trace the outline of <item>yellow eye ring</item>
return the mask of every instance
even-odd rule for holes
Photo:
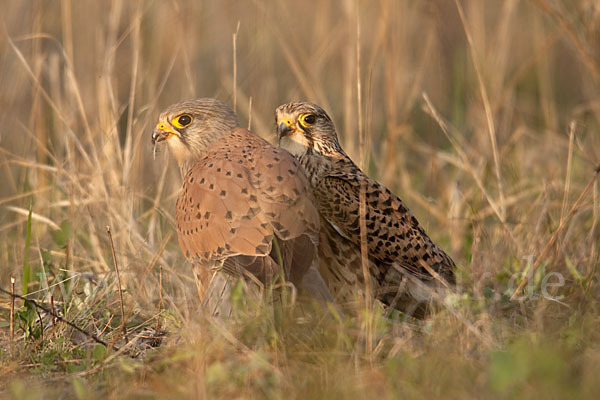
[[[193,119],[192,115],[187,114],[183,114],[176,117],[172,120],[172,124],[176,127],[180,129],[182,129],[186,127],[192,123]]]
[[[316,121],[316,116],[313,114],[308,113],[304,114],[301,114],[298,119],[299,122],[301,126],[306,128],[313,125]]]

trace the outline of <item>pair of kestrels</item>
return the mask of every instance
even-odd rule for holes
[[[275,111],[279,147],[240,127],[235,114],[229,106],[216,99],[202,98],[172,105],[161,113],[152,137],[153,144],[166,141],[180,168],[184,182],[176,204],[176,227],[181,248],[188,261],[210,270],[269,283],[280,277],[290,282],[303,294],[321,301],[344,305],[353,303],[365,285],[365,270],[374,297],[386,305],[411,314],[422,315],[441,288],[454,284],[455,265],[450,257],[429,238],[415,217],[397,196],[384,186],[367,176],[348,156],[340,146],[333,122],[324,110],[315,104],[301,102],[282,105]]]

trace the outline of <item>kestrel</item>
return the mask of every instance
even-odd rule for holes
[[[345,302],[349,300],[351,286],[364,284],[360,247],[360,237],[359,200],[364,189],[366,234],[369,274],[376,298],[386,304],[407,312],[422,314],[433,295],[432,288],[455,283],[455,265],[452,259],[430,239],[412,213],[397,196],[384,186],[366,175],[349,157],[340,146],[333,122],[322,108],[314,104],[303,102],[284,104],[276,109],[276,122],[280,146],[295,156],[306,171],[312,186],[321,218],[320,248],[319,253],[321,271],[334,296]]]
[[[165,141],[179,165],[184,182],[176,203],[176,228],[180,246],[186,258],[194,264],[213,270],[224,271],[230,275],[252,277],[269,284],[283,270],[286,279],[308,294],[321,300],[329,300],[331,297],[317,269],[317,251],[319,231],[319,216],[308,180],[299,164],[287,151],[273,146],[263,139],[248,131],[239,127],[236,115],[227,104],[215,99],[201,98],[172,105],[162,112],[152,136],[153,145]],[[214,275],[220,289],[224,284],[223,276]]]

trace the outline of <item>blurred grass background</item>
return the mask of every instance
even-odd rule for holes
[[[11,342],[8,328],[10,301],[6,295],[0,301],[0,394],[16,398],[172,397],[299,398],[405,397],[416,398],[593,398],[600,388],[599,285],[600,198],[594,170],[600,162],[600,4],[595,0],[477,0],[283,1],[179,1],[3,0],[0,41],[0,286],[9,289],[11,276],[17,279],[16,291],[55,306],[68,319],[111,342],[121,344],[118,290],[105,226],[110,224],[123,281],[127,324],[133,333],[158,322],[169,331],[167,343],[155,350],[139,351],[138,357],[106,351],[17,301],[18,324]],[[308,328],[289,320],[285,328],[252,311],[232,325],[210,325],[197,318],[197,299],[191,269],[179,252],[173,228],[174,204],[180,184],[179,172],[165,150],[153,160],[150,135],[162,107],[192,97],[217,97],[236,107],[241,124],[273,142],[275,107],[291,100],[310,100],[323,106],[332,115],[345,150],[406,202],[433,237],[459,264],[460,292],[450,307],[422,322],[391,320],[375,309],[375,348],[365,349],[363,316],[347,321],[322,321]],[[537,260],[538,267],[520,303],[507,300]]]

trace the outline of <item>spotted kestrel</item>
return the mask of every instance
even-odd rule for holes
[[[329,300],[331,297],[317,269],[317,256],[319,216],[308,180],[299,164],[287,151],[273,146],[259,136],[239,127],[236,115],[225,103],[215,99],[201,98],[172,105],[162,112],[152,136],[152,143],[166,142],[179,165],[183,180],[183,185],[176,203],[176,227],[180,246],[186,258],[194,264],[213,270],[225,271],[229,275],[252,277],[269,284],[283,270],[286,279],[319,300]]]
[[[422,314],[428,302],[434,297],[432,289],[438,286],[446,286],[455,282],[455,262],[430,239],[412,213],[397,196],[384,186],[366,175],[349,157],[340,146],[333,122],[324,110],[315,104],[299,102],[282,105],[276,109],[277,130],[280,146],[295,156],[306,171],[312,186],[322,220],[319,253],[322,274],[334,295],[344,301],[349,300],[351,286],[364,284],[360,247],[360,232],[359,200],[363,189],[365,202],[366,242],[370,280],[374,286],[374,295],[382,302],[405,311]]]

